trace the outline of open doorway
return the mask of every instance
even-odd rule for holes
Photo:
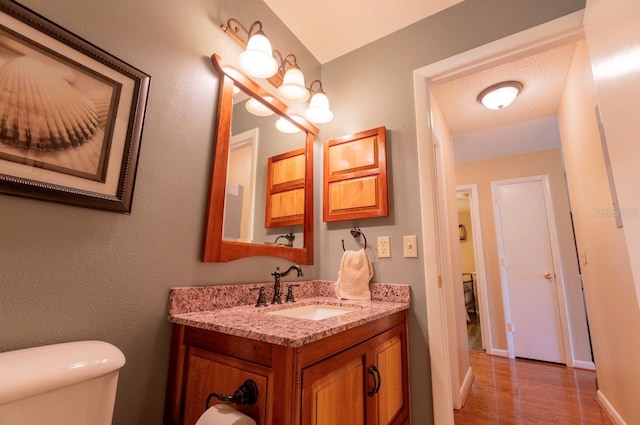
[[[470,350],[491,352],[490,317],[487,311],[485,261],[482,243],[482,232],[478,199],[478,189],[476,184],[462,185],[456,187],[456,207],[458,214],[460,251],[462,274],[462,279],[467,325],[467,338]]]
[[[442,174],[447,174],[447,165],[433,163],[434,158],[433,151],[440,148],[435,134],[448,133],[444,131],[437,131],[434,124],[437,108],[431,85],[453,80],[470,73],[553,48],[582,38],[582,14],[575,14],[554,22],[490,44],[415,71],[414,76],[416,100],[417,131],[421,170],[443,170]],[[459,302],[448,291],[452,291],[454,281],[441,284],[440,275],[446,275],[449,265],[444,263],[440,269],[425,267],[425,274],[427,282],[427,303],[429,315],[430,350],[433,368],[445,366],[450,373],[433,377],[435,422],[439,424],[453,424],[451,401],[455,404],[457,393],[463,394],[467,379],[461,379],[466,372],[465,358],[459,345],[452,345],[452,341],[460,341],[460,323],[452,323],[446,311],[454,310]],[[482,333],[498,338],[490,345],[493,354],[507,356],[505,326],[493,322],[487,331]],[[422,172],[421,177],[425,189],[421,191],[421,198],[424,205],[437,194],[440,176]],[[447,217],[447,211],[455,207],[444,202],[436,205],[435,214],[431,215],[427,206],[425,217],[425,228],[442,226],[442,217]],[[452,251],[459,242],[435,234],[436,238],[426,239],[423,243],[435,252]],[[500,315],[502,303],[500,291],[494,291],[489,300]],[[499,276],[487,276],[495,283]],[[467,331],[464,323],[461,332]],[[451,205],[456,201],[453,195]],[[462,121],[469,122],[466,116]]]

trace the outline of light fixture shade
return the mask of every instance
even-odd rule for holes
[[[254,115],[264,117],[272,115],[275,112],[269,108],[259,101],[254,98],[250,98],[245,104],[245,109]]]
[[[512,103],[521,91],[523,87],[522,83],[515,81],[505,81],[491,86],[483,90],[478,96],[478,101],[488,108],[495,110],[502,109]]]
[[[240,54],[238,59],[240,67],[249,75],[258,78],[268,78],[276,74],[278,67],[277,62],[273,56],[272,48],[270,43],[266,36],[261,31],[257,31],[248,41],[245,51]]]
[[[300,130],[299,128],[288,120],[284,118],[280,117],[276,122],[275,125],[278,130],[284,133],[288,133],[290,134],[299,132]]]
[[[305,117],[310,121],[314,123],[321,124],[329,122],[333,119],[334,114],[332,112],[329,107],[329,102],[328,98],[324,92],[316,92],[311,99],[309,107],[305,112]]]
[[[304,75],[298,66],[291,66],[286,72],[283,78],[283,83],[277,90],[278,94],[284,102],[295,103],[304,103],[309,97],[309,92],[305,86]]]

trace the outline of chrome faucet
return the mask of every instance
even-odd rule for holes
[[[277,266],[275,271],[271,273],[274,278],[274,293],[273,297],[272,304],[282,304],[281,297],[282,293],[281,288],[280,278],[288,275],[294,268],[297,272],[297,276],[303,276],[302,268],[298,265],[293,265],[288,269],[284,272],[280,272],[279,266],[278,268]]]

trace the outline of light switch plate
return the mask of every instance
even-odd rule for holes
[[[417,247],[417,239],[416,235],[405,235],[403,238],[403,253],[405,258],[418,258]]]
[[[389,258],[391,257],[389,236],[379,236],[377,239],[378,258]]]

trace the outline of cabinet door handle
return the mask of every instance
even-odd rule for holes
[[[374,383],[374,387],[372,390],[368,391],[368,396],[372,398],[375,394],[379,392],[381,383],[381,378],[380,373],[376,366],[375,365],[368,367],[368,373],[373,377]]]
[[[369,369],[367,369],[367,373],[372,376],[373,376],[373,389],[366,393],[369,397],[373,397],[378,391],[378,377],[376,374],[376,370],[377,370],[375,366],[369,366]]]

